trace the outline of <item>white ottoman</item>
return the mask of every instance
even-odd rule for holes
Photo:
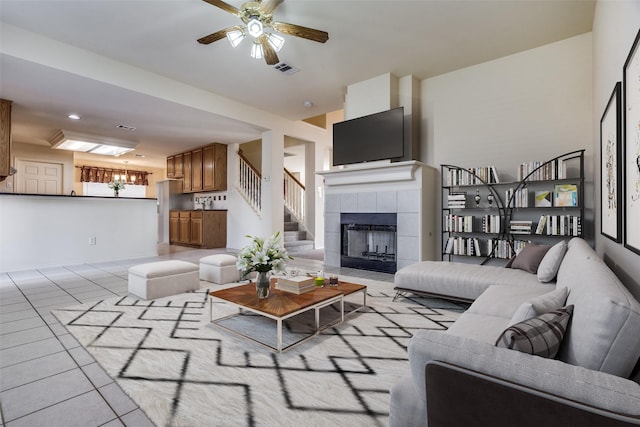
[[[223,284],[237,282],[240,278],[240,273],[236,266],[236,256],[225,254],[217,254],[200,258],[200,279],[218,284]]]
[[[178,260],[168,260],[137,265],[129,268],[128,273],[128,291],[132,294],[144,299],[154,299],[186,292],[199,289],[198,265],[192,263]]]

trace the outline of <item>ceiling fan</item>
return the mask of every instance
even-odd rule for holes
[[[198,43],[207,45],[226,37],[235,48],[249,34],[253,39],[251,50],[251,57],[258,59],[264,58],[268,65],[276,65],[279,61],[277,53],[282,47],[285,40],[278,33],[299,37],[322,43],[326,42],[329,38],[327,32],[298,25],[274,21],[272,15],[275,10],[284,0],[273,0],[251,1],[245,2],[239,9],[221,0],[202,0],[242,19],[243,25],[234,25],[198,39]]]

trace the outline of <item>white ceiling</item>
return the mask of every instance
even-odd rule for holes
[[[342,109],[347,85],[389,72],[398,76],[412,75],[424,79],[591,31],[595,0],[413,0],[409,1],[329,0],[287,0],[274,12],[274,19],[327,31],[330,39],[324,44],[288,36],[279,59],[301,70],[297,73],[287,76],[250,57],[248,39],[235,49],[224,39],[207,46],[196,43],[197,38],[240,22],[238,18],[200,0],[144,0],[130,1],[108,0],[0,0],[0,21],[123,62],[293,120]],[[259,138],[261,127],[204,112],[3,54],[0,58],[0,97],[13,100],[13,141],[46,144],[46,140],[56,129],[67,129],[139,141],[137,152],[145,154],[149,163],[181,150],[216,141],[226,143],[243,142]],[[130,134],[113,128],[117,123],[139,128]],[[72,123],[66,117],[71,112],[79,113],[84,120]],[[228,0],[230,4],[240,8],[242,1]],[[314,104],[310,109],[302,106],[307,99]]]

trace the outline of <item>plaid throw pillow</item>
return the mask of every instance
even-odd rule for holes
[[[513,325],[507,328],[500,336],[496,342],[496,346],[520,351],[526,353],[540,356],[548,358],[554,358],[559,349],[567,329],[568,324],[573,311],[573,304],[569,306],[542,314],[538,316]]]

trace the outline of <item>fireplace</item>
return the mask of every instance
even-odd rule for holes
[[[341,266],[388,273],[395,273],[397,268],[397,213],[340,213],[341,231]]]

